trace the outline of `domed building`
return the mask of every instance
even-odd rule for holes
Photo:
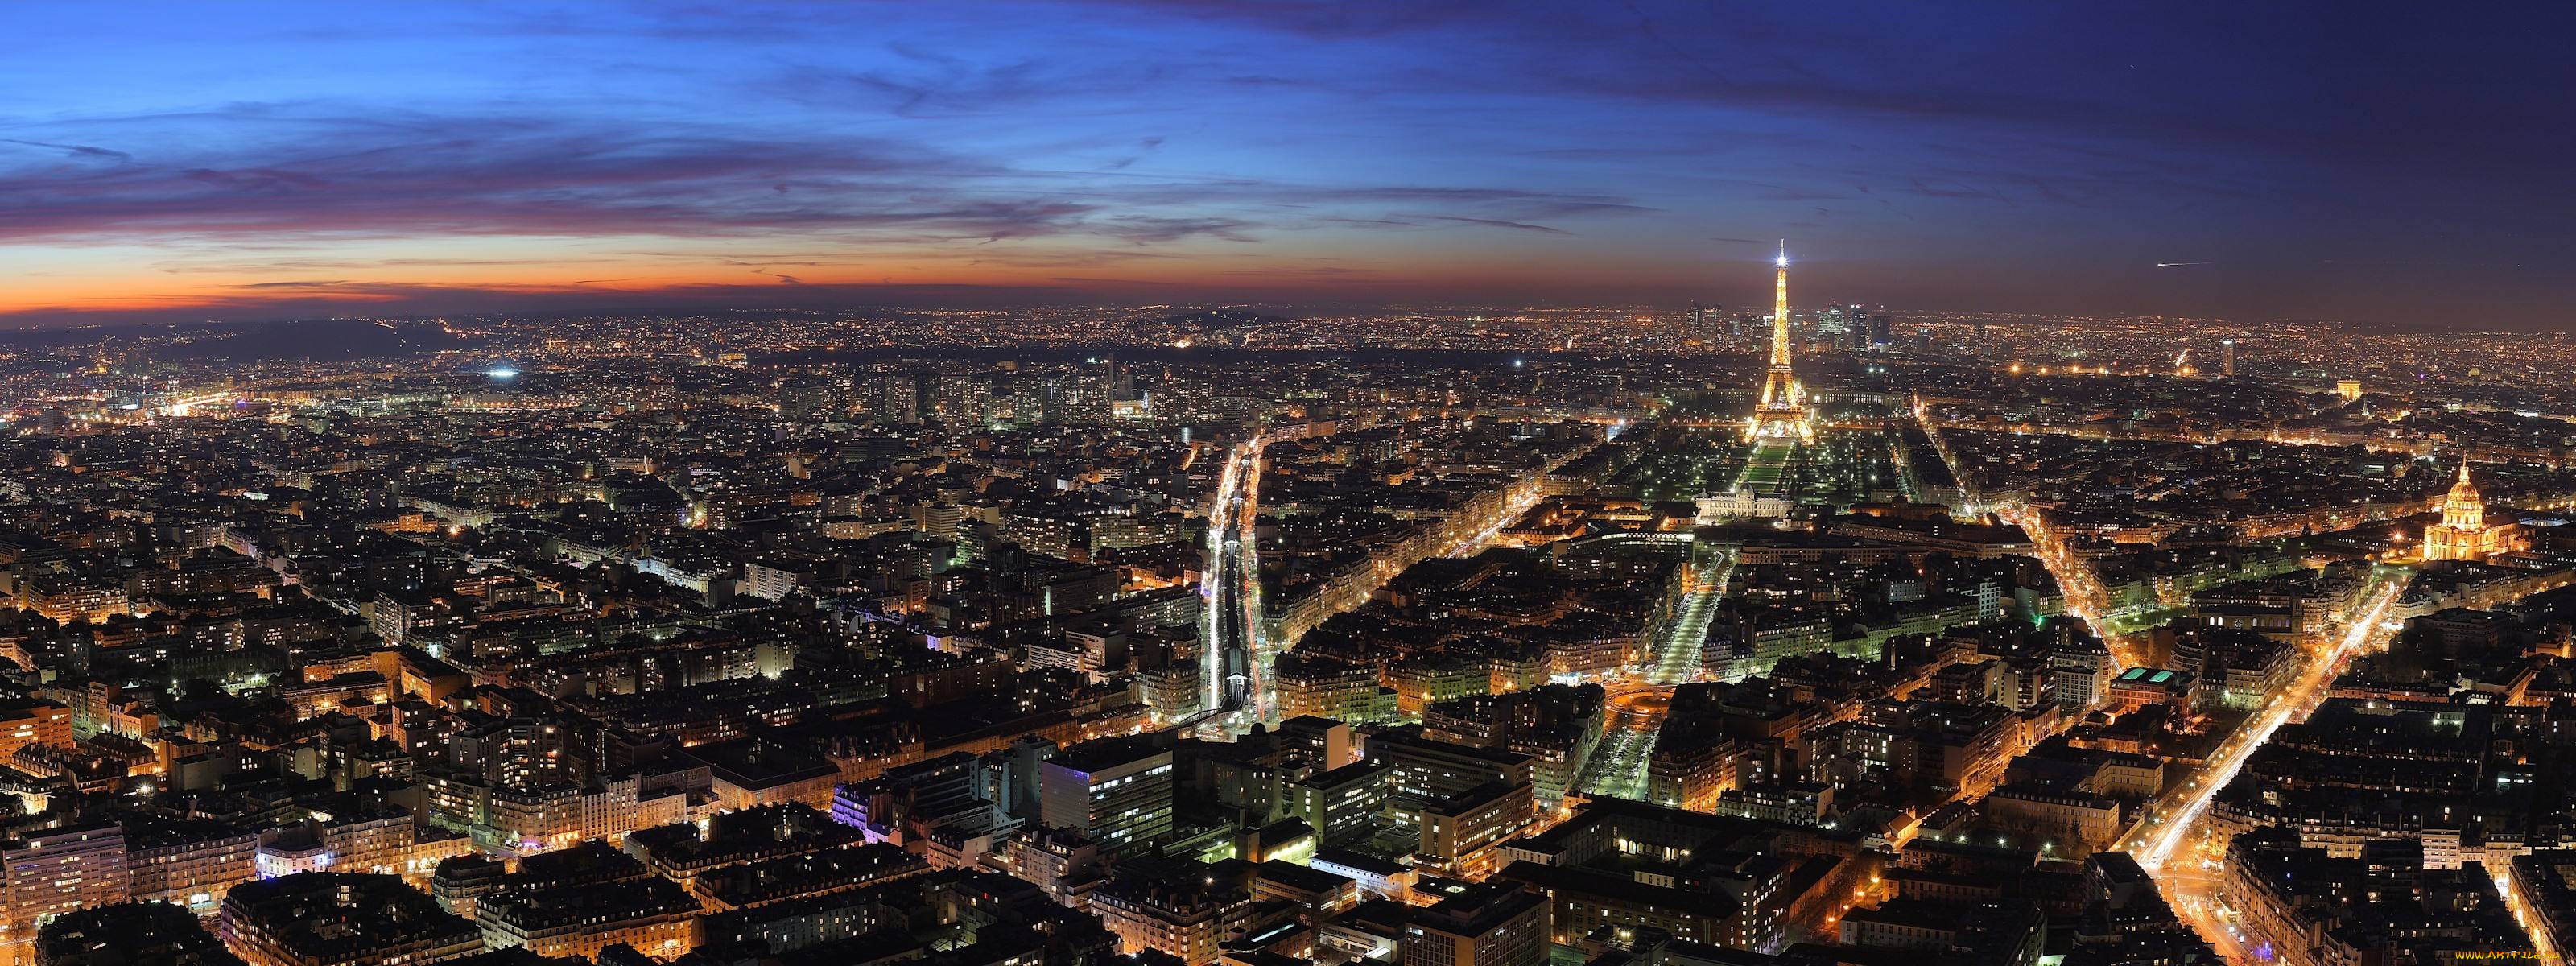
[[[2510,521],[2492,525],[2488,520],[2482,497],[2471,481],[2468,464],[2463,460],[2458,479],[2444,501],[2441,524],[2426,528],[2423,557],[2427,560],[2483,561],[2494,555],[2521,549],[2517,524]]]

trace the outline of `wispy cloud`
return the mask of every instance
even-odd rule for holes
[[[432,236],[597,236],[730,237],[859,232],[865,237],[990,241],[1082,235],[1126,243],[1169,243],[1200,237],[1245,242],[1302,209],[1399,207],[1452,211],[1427,218],[1528,231],[1524,218],[1633,214],[1646,209],[1614,196],[1507,189],[1398,185],[1335,186],[1236,179],[1161,179],[1092,183],[889,138],[760,136],[709,125],[638,131],[630,127],[533,116],[406,114],[362,116],[309,106],[238,105],[190,115],[87,119],[59,124],[134,150],[93,147],[35,158],[0,159],[0,243],[123,244],[134,239],[221,239],[321,235],[345,239]],[[13,138],[12,143],[52,149],[52,143]]]
[[[1573,234],[1550,226],[1496,219],[1476,218],[1457,216],[1435,216],[1439,221],[1478,225],[1558,235],[1568,235]]]

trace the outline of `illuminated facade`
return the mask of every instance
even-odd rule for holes
[[[163,902],[181,905],[201,915],[211,915],[230,888],[254,878],[254,857],[261,835],[217,822],[171,820],[153,823],[134,823],[144,834],[130,839],[127,863],[130,895],[136,902]]]
[[[677,788],[647,787],[637,775],[614,777],[586,786],[563,783],[531,784],[494,784],[469,776],[430,774],[423,777],[430,823],[529,853],[567,847],[584,839],[604,839],[614,843],[633,831],[684,821],[691,817],[687,793]]]
[[[2445,499],[2442,522],[2425,530],[2424,557],[2429,560],[2483,561],[2493,555],[2520,549],[2513,526],[2491,526],[2486,520],[2482,497],[2470,480],[2468,465],[2463,461],[2457,481]]]
[[[622,943],[653,956],[677,956],[694,946],[694,923],[701,910],[697,898],[666,879],[651,878],[589,883],[551,889],[507,890],[477,900],[476,917],[487,949],[525,948],[539,956],[596,959],[604,948]]]
[[[67,748],[74,746],[74,710],[56,702],[39,699],[30,699],[0,709],[0,758],[13,757],[20,748],[30,745],[42,745]]]
[[[94,624],[105,624],[110,618],[131,613],[127,591],[123,586],[74,574],[46,573],[17,579],[18,606],[60,623],[84,621]]]
[[[121,824],[110,821],[72,825],[30,834],[0,845],[0,908],[0,943],[16,944],[31,940],[42,921],[99,903],[123,901],[131,894],[128,867],[128,848]]]
[[[255,966],[325,966],[329,964],[394,964],[431,963],[463,958],[485,951],[483,933],[474,923],[446,912],[428,895],[392,876],[329,872],[292,875],[243,884],[231,890],[220,903],[215,931],[230,951]]]
[[[1149,950],[1165,953],[1191,966],[1209,966],[1224,957],[1223,945],[1230,934],[1242,932],[1253,910],[1250,894],[1232,884],[1184,883],[1117,884],[1095,892],[1090,906],[1111,934],[1117,937],[1120,951],[1132,955]]]
[[[1808,442],[1814,439],[1814,428],[1806,406],[1804,388],[1793,372],[1787,289],[1788,276],[1785,244],[1776,261],[1775,308],[1768,370],[1757,408],[1747,421],[1746,440],[1787,439]]]

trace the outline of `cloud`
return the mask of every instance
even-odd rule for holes
[[[133,160],[127,153],[89,145],[61,144],[26,140],[8,139],[0,143],[6,143],[59,150],[74,158],[95,159],[123,162]]]
[[[1250,222],[1235,218],[1219,217],[1185,218],[1134,215],[1105,218],[1099,222],[1100,230],[1107,234],[1139,243],[1173,241],[1194,236],[1204,235],[1231,241],[1246,242],[1254,240],[1249,233],[1255,226]]]
[[[114,166],[76,168],[0,163],[0,243],[121,244],[137,239],[271,242],[301,235],[345,240],[464,236],[729,238],[847,234],[883,241],[975,241],[1088,236],[1128,244],[1168,244],[1199,237],[1248,242],[1290,211],[1395,206],[1428,210],[1364,220],[1423,218],[1517,230],[1546,230],[1529,219],[1624,215],[1648,210],[1618,196],[1481,187],[1302,184],[1250,179],[1160,178],[1093,182],[1054,172],[1026,170],[897,138],[813,134],[791,136],[700,125],[649,129],[547,116],[404,113],[361,116],[310,105],[236,105],[194,114],[90,119],[64,124],[136,149],[90,148],[83,156],[124,158]]]
[[[1496,219],[1474,218],[1455,216],[1435,216],[1437,220],[1449,222],[1479,225],[1558,235],[1569,235],[1573,233],[1543,225],[1516,222]]]
[[[626,288],[582,282],[539,286],[444,285],[362,280],[323,280],[286,285],[245,284],[228,295],[207,296],[155,307],[30,306],[0,312],[0,329],[84,325],[136,325],[238,318],[287,319],[338,316],[417,317],[436,315],[506,314],[525,317],[564,314],[697,311],[724,309],[834,310],[873,306],[990,306],[1054,304],[1095,298],[1090,289],[1118,286],[1117,295],[1134,295],[1150,286],[1105,278],[1085,285],[833,284],[774,282],[763,284],[713,284]]]
[[[330,114],[285,115],[261,108],[238,109],[175,124],[159,119],[92,122],[87,126],[159,146],[128,152],[129,163],[74,172],[25,165],[0,168],[0,242],[135,237],[266,237],[281,233],[325,233],[344,238],[437,235],[602,235],[714,236],[781,229],[899,228],[936,236],[989,237],[1079,231],[1091,204],[960,191],[956,182],[991,170],[975,162],[894,141],[847,138],[807,141],[752,137],[716,130],[641,131],[556,118],[412,115],[383,119]],[[818,197],[780,196],[770,187],[783,181],[814,184]],[[187,146],[249,141],[228,150]]]

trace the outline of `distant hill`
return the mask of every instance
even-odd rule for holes
[[[322,361],[421,356],[445,351],[474,349],[489,341],[479,336],[451,334],[437,323],[415,319],[389,320],[335,318],[237,323],[218,322],[120,326],[87,326],[75,328],[0,332],[0,346],[30,352],[50,347],[151,339],[159,342],[151,357],[166,361],[241,362],[293,359]]]
[[[1169,316],[1156,321],[1160,324],[1181,327],[1204,328],[1228,328],[1288,322],[1287,318],[1232,309],[1205,309],[1179,315]]]

